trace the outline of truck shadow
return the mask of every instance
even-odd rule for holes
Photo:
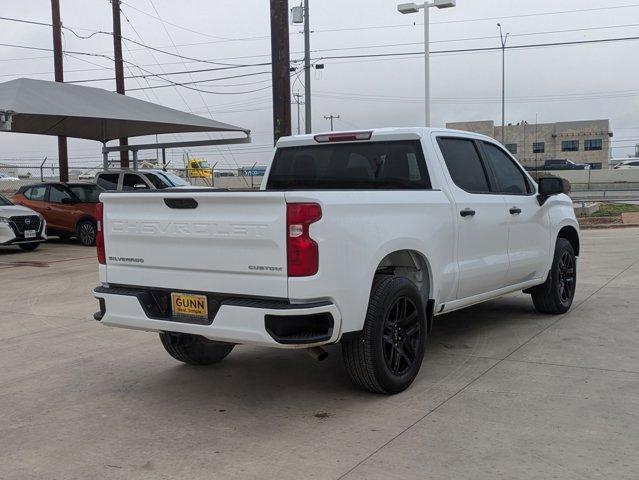
[[[307,406],[322,410],[322,402],[334,403],[336,399],[375,402],[384,397],[361,392],[352,385],[342,365],[340,345],[326,347],[329,354],[328,359],[320,364],[302,351],[295,351],[239,346],[220,364],[207,367],[195,367],[173,363],[145,381],[140,394],[154,398],[164,398],[167,402],[186,401],[207,409],[218,401],[227,411],[229,402],[236,408],[264,408],[283,399],[305,399]],[[545,327],[552,318],[536,314],[528,297],[523,295],[513,295],[455,312],[437,317],[427,345],[424,363],[414,386],[407,391],[430,388],[429,381],[453,381],[461,375],[455,370],[458,366],[471,364],[476,360],[501,359],[532,335]]]

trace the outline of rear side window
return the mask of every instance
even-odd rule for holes
[[[473,140],[460,138],[453,138],[439,137],[437,140],[452,179],[457,186],[466,191],[472,193],[489,193],[490,189],[487,175],[482,164],[479,153]]]
[[[523,172],[515,165],[514,161],[499,148],[491,143],[483,142],[486,155],[486,160],[496,178],[500,193],[520,195],[530,193],[532,189]]]
[[[96,182],[101,187],[106,190],[117,190],[119,174],[100,174]]]
[[[32,187],[25,191],[24,194],[25,197],[31,200],[38,201],[44,201],[46,190],[46,186],[35,186],[37,187]]]
[[[335,143],[312,145],[299,147],[279,148],[275,156],[269,176],[267,190],[341,189],[345,190],[368,189],[430,189],[431,185],[420,141],[394,141],[392,142]]]

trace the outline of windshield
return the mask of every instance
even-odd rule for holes
[[[172,185],[177,186],[186,186],[190,185],[188,182],[176,175],[170,172],[162,172],[162,174]]]
[[[199,169],[206,168],[210,168],[209,163],[203,160],[195,160],[193,161],[192,162],[192,168],[201,168]]]
[[[186,186],[190,185],[188,183],[176,175],[172,173],[168,172],[156,172],[154,173],[145,173],[146,177],[149,179],[156,189],[163,189],[173,187]]]
[[[92,185],[88,184],[86,185],[69,185],[68,187],[72,192],[83,203],[99,203],[99,196],[104,190],[97,185]]]
[[[9,206],[13,205],[13,203],[5,197],[1,195],[0,196],[0,206]]]

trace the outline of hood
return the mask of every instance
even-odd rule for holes
[[[23,206],[17,205],[13,205],[9,206],[0,206],[0,217],[7,217],[29,215],[37,215],[39,214],[29,208]]]

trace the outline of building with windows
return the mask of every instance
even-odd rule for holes
[[[504,143],[507,149],[526,167],[534,167],[543,165],[546,160],[555,159],[566,159],[576,163],[583,163],[590,164],[592,168],[608,168],[611,146],[610,138],[614,135],[610,130],[609,120],[587,120],[580,121],[533,124],[524,121],[516,124],[509,124],[505,127],[504,138]],[[502,137],[502,128],[491,121],[473,121],[469,122],[453,122],[445,124],[447,128],[469,131],[486,135],[501,141]]]

